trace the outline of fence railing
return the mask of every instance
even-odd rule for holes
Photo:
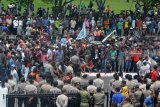
[[[48,93],[50,94],[7,94],[6,97],[6,107],[57,107],[56,104],[56,100],[59,94],[52,94]],[[68,107],[80,107],[80,94],[76,93],[72,93],[74,94],[69,94],[67,95],[69,99],[68,103]],[[110,107],[108,106],[109,102],[109,96],[107,91],[105,94],[106,97],[104,107]],[[91,104],[90,107],[93,107],[94,104]]]

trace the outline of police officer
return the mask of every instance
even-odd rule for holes
[[[98,87],[97,89],[97,93],[96,93],[93,95],[94,99],[94,107],[104,107],[105,94],[102,92],[101,87]]]
[[[25,81],[25,78],[23,76],[20,80],[20,82],[17,86],[16,91],[21,94],[24,94],[24,90],[27,84]],[[23,101],[25,106],[26,104],[26,99],[24,98],[18,98],[18,107],[22,107]]]
[[[97,87],[96,88],[93,84],[93,80],[91,78],[89,81],[89,86],[88,84],[87,91],[91,94],[92,93],[96,93]]]
[[[26,94],[36,94],[37,92],[37,88],[34,84],[34,82],[33,78],[30,78],[29,83],[31,84],[26,85],[25,89],[24,90]],[[33,97],[31,97],[27,98],[27,100],[26,107],[37,107],[37,99]]]
[[[44,93],[45,94],[50,93],[50,91],[53,87],[51,85],[51,80],[52,79],[48,78],[47,77],[46,82],[45,84],[41,86],[40,91],[40,93]],[[41,107],[45,107],[45,106],[49,105],[48,98],[44,97],[46,98],[41,98]]]
[[[16,85],[17,85],[15,81],[14,82],[13,77],[14,76],[10,75],[8,77],[8,84],[11,86],[10,93],[14,93],[16,90]],[[9,107],[14,107],[15,99],[14,98],[10,98],[9,97],[8,102],[10,102]]]
[[[95,76],[98,78],[94,79],[93,84],[94,85],[98,88],[99,87],[102,89],[104,89],[104,82],[101,78],[101,74],[99,73]]]
[[[140,102],[141,104],[140,100],[141,101],[142,92],[139,87],[139,85],[136,85],[135,90],[135,95],[136,101],[134,105],[136,107],[140,107]]]
[[[71,80],[71,84],[74,85],[76,83],[80,83],[82,79],[80,78],[81,74],[80,72],[77,72],[75,78],[74,76]]]
[[[53,86],[50,90],[51,93],[56,94],[61,94],[61,89],[58,88],[58,82],[56,80],[54,83],[53,81]]]

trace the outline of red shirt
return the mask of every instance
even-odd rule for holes
[[[158,72],[154,69],[153,69],[150,74],[151,80],[156,81],[158,76]]]

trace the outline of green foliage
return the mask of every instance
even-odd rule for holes
[[[105,8],[105,6],[106,0],[94,0],[94,3],[95,1],[98,8],[99,12],[102,12]]]
[[[33,3],[35,1],[33,0],[7,0],[10,2],[18,4],[21,6],[25,7]]]
[[[57,17],[57,15],[62,13],[62,9],[63,11],[67,4],[69,4],[71,2],[75,1],[73,0],[69,0],[71,1],[65,0],[41,0],[45,3],[49,3],[53,4],[52,7],[54,11],[54,13]],[[65,11],[63,14],[64,14],[67,12]]]
[[[119,0],[122,2],[120,2],[117,0],[106,0],[105,7],[107,7],[107,5],[110,5],[111,11],[115,11],[113,12],[118,13],[122,11],[120,10],[128,10],[132,9],[130,10],[135,10],[135,2],[131,3],[132,0],[129,1],[131,2],[127,3],[126,0]],[[51,13],[51,7],[55,6],[54,5],[54,1],[52,2],[47,2],[51,0],[34,0],[33,5],[34,3],[34,10],[37,10],[38,8],[44,6],[42,7],[46,9],[49,8],[49,12]],[[80,1],[84,1],[83,2],[87,8],[88,4],[89,6],[90,0],[75,0],[71,3],[77,6],[80,5]],[[2,3],[3,3],[5,8],[7,8],[8,4],[11,3],[10,0],[2,0],[1,4]],[[98,8],[96,4],[97,3],[92,0],[90,1],[92,1],[94,5],[94,9],[97,10]],[[22,8],[22,11],[24,11],[24,5]],[[14,0],[12,1],[16,1],[18,0]]]
[[[136,2],[141,3],[143,4],[140,6],[143,6],[145,11],[147,11],[148,12],[151,8],[156,7],[160,5],[160,0],[136,0]]]

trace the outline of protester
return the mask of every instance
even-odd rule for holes
[[[70,101],[67,95],[71,93],[76,93],[80,94],[81,102],[79,102],[81,107],[88,107],[92,105],[103,107],[104,105],[104,91],[106,90],[104,78],[101,77],[103,72],[107,73],[114,72],[113,79],[109,80],[110,94],[110,102],[113,106],[132,107],[132,105],[137,106],[149,106],[153,105],[152,98],[157,99],[160,86],[159,68],[160,54],[160,43],[158,38],[160,31],[160,21],[159,19],[160,11],[151,9],[151,14],[143,15],[146,13],[140,11],[140,4],[136,2],[136,11],[123,11],[117,14],[113,12],[108,4],[107,11],[101,12],[94,9],[94,5],[91,0],[88,9],[83,2],[81,6],[77,6],[71,3],[64,9],[60,13],[67,13],[67,15],[63,14],[63,16],[60,14],[57,17],[54,12],[50,13],[48,9],[37,8],[39,9],[37,11],[32,8],[22,14],[14,3],[8,5],[7,10],[4,6],[0,7],[0,79],[1,81],[5,80],[5,87],[7,87],[9,93],[15,93],[32,94],[42,93],[43,94],[49,93],[56,94],[60,94],[55,102],[58,107],[62,106],[66,107]],[[27,107],[36,107],[37,102],[36,98],[29,97],[25,99],[18,99],[18,104],[21,105],[23,101]],[[49,105],[49,100],[41,97],[41,102],[42,106]],[[10,97],[9,102],[10,102],[9,106],[14,107],[15,99]],[[124,77],[124,72],[130,73],[133,71],[138,74],[133,76],[129,74]],[[97,73],[96,79],[90,79],[90,73],[94,73]],[[155,91],[157,96],[150,94],[152,89]],[[159,101],[154,100],[156,105]],[[83,74],[87,72],[88,74]]]

